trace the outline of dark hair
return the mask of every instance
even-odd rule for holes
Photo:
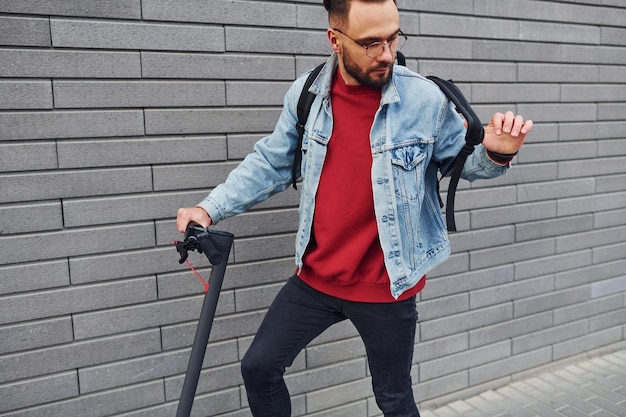
[[[350,3],[353,1],[359,1],[367,3],[383,3],[389,0],[323,0],[323,4],[329,15],[329,21],[334,21],[332,25],[341,25],[347,22],[348,15],[350,8]],[[396,4],[396,0],[392,1]]]

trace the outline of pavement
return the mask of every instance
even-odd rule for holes
[[[626,417],[626,349],[584,360],[511,383],[503,387],[487,391],[473,397],[455,401],[437,408],[421,411],[421,417],[582,417]]]

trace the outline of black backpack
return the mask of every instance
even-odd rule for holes
[[[448,189],[446,204],[446,219],[448,231],[457,231],[454,216],[454,201],[456,190],[463,166],[467,158],[473,151],[475,146],[482,142],[484,135],[483,125],[460,90],[451,80],[446,80],[433,76],[426,77],[436,83],[448,99],[453,102],[458,112],[462,114],[468,123],[464,146],[454,160],[442,174],[442,178],[451,173],[451,177]],[[298,101],[297,110],[298,120],[296,126],[299,136],[298,147],[296,151],[292,167],[292,187],[297,190],[297,173],[300,168],[302,157],[301,147],[306,123],[311,106],[316,95],[308,90],[325,64],[321,63],[309,75],[305,83]],[[405,66],[407,61],[401,52],[397,52],[398,64]],[[440,207],[444,207],[443,200],[439,197]]]

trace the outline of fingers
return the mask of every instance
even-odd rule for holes
[[[211,219],[205,210],[199,207],[193,207],[191,208],[179,208],[177,212],[176,224],[178,232],[184,233],[189,222],[195,222],[199,224],[203,227],[209,227],[212,223]]]
[[[515,138],[521,134],[526,135],[532,128],[533,124],[532,120],[524,120],[521,115],[515,115],[512,111],[508,111],[504,114],[499,112],[495,113],[492,119],[493,126],[497,135],[509,134]]]

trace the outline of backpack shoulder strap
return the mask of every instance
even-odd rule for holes
[[[306,121],[307,121],[311,106],[316,96],[316,95],[308,90],[319,74],[325,63],[322,63],[312,70],[306,80],[299,98],[297,106],[297,116],[298,120],[296,126],[298,134],[298,145],[296,150],[292,167],[292,187],[297,190],[297,172],[300,167],[302,156],[301,150]]]
[[[484,130],[481,121],[471,107],[469,103],[458,87],[450,80],[446,80],[433,76],[426,77],[436,83],[450,101],[454,103],[457,110],[467,120],[468,126],[465,138],[465,144],[450,166],[441,175],[445,176],[452,171],[447,195],[446,208],[446,220],[448,231],[457,231],[454,216],[454,200],[457,187],[464,164],[468,156],[473,153],[474,147],[482,142],[484,135]]]

